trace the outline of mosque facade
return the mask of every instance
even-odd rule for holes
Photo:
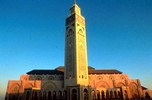
[[[20,75],[20,79],[18,80],[9,80],[8,83],[5,100],[109,100],[113,99],[117,100],[139,98],[150,98],[150,95],[152,95],[152,92],[146,88],[142,86],[139,79],[131,79],[128,75],[121,72],[115,69],[101,70],[88,66],[87,53],[86,34],[85,19],[81,14],[81,10],[79,6],[75,2],[71,8],[70,9],[70,13],[66,19],[66,24],[65,22],[66,29],[65,38],[65,64],[64,66],[60,66],[55,69],[51,70],[34,70],[27,72],[27,74]]]

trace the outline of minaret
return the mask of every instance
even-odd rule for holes
[[[87,53],[86,38],[86,34],[85,19],[81,14],[81,10],[77,4],[76,5],[76,0],[73,5],[70,9],[70,14],[66,19],[66,32],[65,36],[66,40],[65,47],[65,64],[64,81],[64,86],[74,86],[78,85],[83,86],[88,86],[88,70]]]

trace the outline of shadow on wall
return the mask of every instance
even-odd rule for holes
[[[25,93],[18,93],[14,94],[16,93],[12,94],[6,94],[5,100],[67,100],[67,92],[65,91],[62,93],[61,91],[55,92],[57,91],[47,91],[49,92],[42,91],[44,92],[40,91],[25,91]]]
[[[63,91],[47,91],[49,92],[43,91],[44,92],[40,91],[25,91],[25,93],[18,93],[6,94],[5,100],[67,100],[67,91],[61,92]],[[110,99],[110,97],[102,97],[101,99],[98,92],[97,94],[95,94],[94,98],[91,99],[94,100],[122,100],[121,98],[113,99],[115,98]],[[147,91],[145,94],[145,97],[141,98],[134,98],[130,100],[152,100],[152,99]],[[71,97],[75,97],[71,100],[77,100],[77,96],[75,92],[76,91],[72,91],[74,96]],[[89,98],[85,98],[84,100],[89,100]],[[87,95],[86,97],[88,97]]]

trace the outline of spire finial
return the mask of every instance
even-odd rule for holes
[[[74,0],[74,4],[76,4],[76,0]]]

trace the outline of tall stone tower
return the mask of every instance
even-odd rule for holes
[[[65,36],[66,40],[65,49],[65,64],[64,81],[64,86],[74,86],[78,85],[83,86],[87,86],[88,84],[88,69],[87,54],[86,37],[85,19],[81,14],[81,10],[78,5],[77,5],[75,1],[73,5],[70,9],[70,14],[66,19],[66,32]]]

